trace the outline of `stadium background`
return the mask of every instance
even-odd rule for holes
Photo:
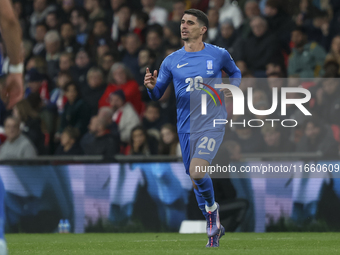
[[[257,108],[268,109],[271,101],[270,88],[277,86],[303,86],[311,91],[312,99],[307,106],[313,115],[313,119],[306,119],[295,130],[287,132],[278,127],[258,129],[227,129],[224,143],[228,149],[230,164],[257,164],[248,153],[260,153],[255,157],[266,160],[275,152],[274,162],[320,162],[331,159],[327,164],[339,164],[340,116],[340,90],[338,83],[340,58],[339,27],[340,4],[336,0],[264,1],[193,0],[185,1],[64,0],[60,1],[35,0],[31,1],[12,1],[23,29],[25,62],[25,98],[13,112],[6,112],[4,107],[0,105],[0,119],[2,127],[5,117],[12,114],[22,119],[22,131],[29,140],[37,161],[33,164],[21,155],[15,155],[15,162],[1,162],[0,172],[6,192],[7,232],[55,232],[60,219],[69,218],[73,232],[107,232],[178,231],[181,219],[203,219],[194,201],[191,184],[181,163],[173,162],[174,157],[180,157],[174,126],[176,122],[175,98],[171,85],[159,103],[150,102],[143,84],[145,68],[158,69],[163,59],[182,46],[179,31],[180,19],[185,9],[197,8],[207,13],[211,22],[206,42],[226,48],[230,52],[245,78],[241,88],[255,87],[257,91]],[[231,231],[339,231],[340,223],[337,217],[340,207],[339,181],[328,177],[324,179],[215,179],[218,194],[225,205],[237,205],[237,210],[229,210],[225,216]],[[70,104],[69,90],[69,82],[76,85],[76,100]],[[103,159],[92,163],[78,163],[93,155],[103,155]],[[308,133],[307,124],[320,129],[315,138]],[[301,158],[287,159],[286,153],[305,153]],[[124,108],[118,108],[112,93],[123,100]],[[123,160],[116,155],[131,155],[129,163],[115,163]],[[67,159],[73,164],[51,163],[68,161],[59,156],[85,155]],[[159,155],[159,162],[145,163],[151,155]],[[257,78],[268,78],[267,84],[252,83]],[[6,135],[2,128],[1,143],[5,145]],[[0,159],[7,152],[0,145]],[[49,164],[42,157],[49,155],[56,158],[47,160]],[[291,109],[289,115],[294,116],[296,109]],[[69,139],[60,139],[66,133]],[[63,150],[71,144],[72,150]],[[246,118],[254,118],[247,113]],[[6,68],[6,57],[3,61]]]

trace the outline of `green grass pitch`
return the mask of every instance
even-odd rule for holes
[[[340,233],[228,233],[221,239],[219,248],[204,248],[208,238],[203,234],[154,233],[124,233],[120,234],[10,234],[6,236],[9,249],[9,255],[46,255],[69,254],[89,255],[134,254],[145,254],[149,255],[156,254],[215,254],[240,255],[244,254],[261,255],[277,255],[284,254],[309,255],[318,254],[316,255],[340,254]]]

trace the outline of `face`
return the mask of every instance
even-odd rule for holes
[[[158,50],[161,45],[162,41],[158,34],[156,32],[152,31],[147,34],[146,43],[147,43],[147,47],[152,50]]]
[[[135,36],[128,36],[126,40],[126,44],[125,45],[126,49],[129,54],[133,54],[137,51],[140,46],[140,42],[138,38]]]
[[[308,138],[313,140],[314,139],[318,136],[320,132],[320,128],[316,127],[313,123],[309,122],[306,126],[305,130],[305,134]]]
[[[180,26],[181,32],[181,36],[182,40],[186,41],[195,40],[202,36],[206,30],[206,27],[201,27],[197,19],[198,18],[192,15],[186,14],[185,14],[182,19],[181,22],[181,28]]]
[[[258,4],[259,3],[253,2],[249,2],[245,4],[245,13],[247,18],[250,19],[252,18],[260,15],[260,10]]]
[[[114,60],[113,56],[109,55],[105,55],[107,56],[103,56],[102,59],[102,63],[101,67],[104,69],[102,70],[109,71],[113,64],[115,63]]]
[[[263,135],[265,143],[268,145],[266,146],[274,146],[279,144],[280,134],[280,132],[275,131],[273,132],[268,132]]]
[[[72,139],[68,133],[64,132],[61,135],[60,142],[62,146],[66,146],[67,145],[72,144],[74,143],[74,139]]]
[[[175,135],[170,129],[166,128],[162,128],[161,133],[162,141],[166,144],[170,144],[174,141],[175,137]]]
[[[69,86],[66,91],[65,94],[66,97],[69,102],[71,103],[75,102],[76,99],[78,95],[77,90],[75,86],[76,85],[71,85],[73,86]]]
[[[265,6],[265,10],[264,11],[266,16],[271,17],[275,16],[276,15],[278,11],[277,9],[270,6]]]
[[[112,0],[110,1],[112,10],[115,11],[126,1],[124,0]]]
[[[138,60],[139,66],[142,66],[140,67],[147,65],[149,62],[149,52],[144,50],[143,50],[139,52]]]
[[[257,37],[262,37],[260,36],[264,35],[267,30],[267,26],[263,19],[257,18],[256,18],[252,20],[250,24],[253,34]]]
[[[94,35],[98,37],[102,36],[107,32],[107,28],[106,24],[102,21],[98,21],[94,24],[93,33]]]
[[[36,31],[35,40],[38,42],[43,42],[44,40],[44,39],[46,32],[47,32],[45,27],[43,26],[38,26],[36,27]]]
[[[88,126],[89,132],[93,134],[94,133],[96,132],[97,128],[98,118],[97,116],[93,116],[90,121],[90,122]]]
[[[70,25],[72,24],[63,24],[61,27],[61,36],[64,40],[68,40],[73,37],[74,37],[75,33],[72,26]]]
[[[113,73],[113,78],[115,81],[117,85],[121,85],[126,83],[127,81],[127,77],[123,68],[121,67],[117,68]]]
[[[142,130],[136,129],[138,130],[135,130],[132,134],[132,140],[135,146],[141,146],[144,142],[145,144],[146,138]]]
[[[46,23],[49,28],[54,28],[56,27],[58,23],[57,18],[55,14],[48,14],[46,18]]]
[[[51,54],[55,54],[59,51],[60,45],[60,43],[58,42],[45,42],[45,44],[46,52]]]
[[[178,3],[174,3],[173,6],[173,15],[178,17],[182,17],[186,8],[185,4],[181,2],[176,2]]]
[[[124,7],[120,9],[117,15],[118,15],[119,19],[119,22],[125,23],[129,21],[130,19],[131,13],[129,8],[128,7]]]
[[[71,59],[67,56],[62,55],[59,60],[59,67],[61,71],[65,71],[69,70],[72,64],[72,63]]]
[[[333,52],[337,54],[340,54],[340,36],[337,36],[333,39],[331,47]]]
[[[68,13],[73,9],[74,5],[74,0],[63,0],[62,3],[62,9],[67,13]]]
[[[66,86],[65,85],[71,81],[71,78],[67,75],[61,74],[63,75],[58,75],[57,82],[58,87],[62,89]]]
[[[7,119],[5,123],[5,133],[8,140],[11,141],[15,140],[20,134],[20,130],[19,125],[16,121],[11,119]]]
[[[40,86],[41,88],[41,82],[39,81],[35,81],[37,82],[30,82],[28,83],[28,87],[29,87],[32,93],[36,93],[39,92]]]
[[[268,77],[268,84],[270,88],[271,89],[276,87],[277,88],[281,88],[283,86],[284,80],[285,79],[275,76],[272,76]]]
[[[302,47],[305,43],[305,35],[299,31],[293,31],[291,35],[292,35],[291,38],[292,41],[295,45],[295,47]]]
[[[271,63],[270,63],[266,65],[266,73],[267,75],[271,73],[280,72],[281,72],[281,67],[278,65]]]
[[[225,1],[223,0],[212,0],[214,7],[215,8],[219,9],[223,7]]]
[[[34,10],[37,12],[42,12],[46,7],[46,0],[34,0]]]
[[[79,52],[76,56],[76,60],[75,61],[77,66],[81,68],[85,67],[89,64],[89,60],[90,61],[87,53],[83,51]]]
[[[84,7],[88,12],[92,12],[93,8],[94,10],[95,4],[95,0],[85,0],[84,3]]]
[[[141,0],[141,4],[142,4],[144,8],[153,7],[155,4],[155,0]]]
[[[98,46],[96,50],[97,50],[97,58],[100,59],[106,54],[109,53],[110,49],[108,45],[102,45]]]
[[[110,105],[115,113],[115,111],[116,111],[124,105],[124,101],[117,95],[114,94],[110,96]]]
[[[75,10],[71,12],[70,20],[72,24],[74,27],[78,27],[79,25],[79,19],[78,12],[79,11]]]
[[[149,122],[153,122],[157,121],[160,117],[160,113],[158,108],[149,106],[148,108],[147,106],[146,112],[145,110],[144,116]]]
[[[231,37],[234,32],[234,29],[232,25],[228,24],[222,24],[221,27],[221,34],[223,38],[227,39]]]
[[[208,12],[209,25],[211,27],[215,27],[218,23],[219,18],[219,14],[217,10],[215,9],[210,9]]]
[[[89,73],[89,74],[87,78],[87,80],[89,87],[94,89],[95,88],[99,87],[103,82],[103,78],[101,73],[99,72],[93,72]]]
[[[339,87],[339,79],[325,79],[322,86],[323,88],[323,89],[327,95],[331,95],[334,94],[337,88],[338,85]]]

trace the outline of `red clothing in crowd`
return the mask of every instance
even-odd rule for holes
[[[100,108],[104,106],[110,106],[109,99],[110,94],[120,89],[124,92],[126,98],[126,102],[130,102],[134,107],[137,113],[140,115],[143,109],[142,105],[143,105],[141,98],[141,94],[140,92],[138,83],[134,80],[131,80],[126,83],[121,85],[109,84],[106,89],[99,101],[98,107]]]

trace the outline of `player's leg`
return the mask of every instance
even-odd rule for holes
[[[198,189],[194,181],[192,180],[193,185],[194,189],[194,193],[198,204],[198,206],[205,218],[207,218],[207,212],[205,208],[205,200],[201,194],[198,190]]]
[[[5,208],[4,210],[5,204],[4,202],[5,198],[5,191],[3,183],[0,177],[0,255],[4,255],[7,254],[6,241],[5,243],[4,234],[5,216]]]

